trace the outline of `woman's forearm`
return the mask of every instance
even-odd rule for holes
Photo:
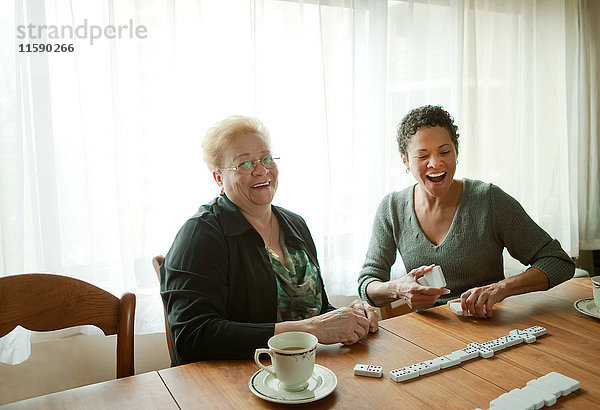
[[[536,291],[541,291],[549,288],[549,281],[547,275],[541,270],[535,267],[531,267],[522,273],[517,275],[506,278],[497,283],[502,295],[502,299],[511,296]]]
[[[402,296],[398,292],[397,286],[395,286],[395,283],[391,281],[384,282],[378,281],[373,281],[368,284],[366,288],[366,292],[368,296],[373,303],[378,306],[383,306],[396,300]]]
[[[308,320],[304,319],[304,320],[291,321],[281,322],[275,323],[274,334],[276,334],[294,331],[298,331],[305,332],[313,334],[315,333],[311,326]]]

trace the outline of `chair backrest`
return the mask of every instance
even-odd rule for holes
[[[106,291],[82,280],[60,275],[35,273],[13,275],[0,278],[0,337],[9,333],[18,325],[33,331],[52,331],[80,325],[94,325],[101,329],[105,335],[117,335],[117,359],[116,374],[117,378],[134,375],[134,324],[136,299],[133,293],[125,293],[120,299]]]
[[[160,268],[165,258],[161,255],[157,255],[152,259],[152,263],[160,283],[161,275]],[[166,337],[168,350],[169,352],[169,356],[172,357],[172,349],[170,337],[166,311],[164,311],[165,323]]]

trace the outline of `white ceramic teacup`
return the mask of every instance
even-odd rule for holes
[[[592,279],[593,289],[593,295],[594,301],[597,307],[600,309],[600,276],[595,276],[590,279]]]
[[[270,373],[277,378],[284,389],[290,391],[300,391],[304,389],[308,386],[308,381],[313,373],[318,339],[314,335],[303,332],[286,332],[271,337],[268,341],[269,349],[262,348],[256,349],[254,358],[259,367]],[[262,364],[259,357],[263,353],[267,354],[271,357],[272,367],[267,367]]]

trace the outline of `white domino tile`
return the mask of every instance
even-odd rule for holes
[[[415,378],[419,376],[419,372],[418,370],[413,368],[410,369],[406,367],[405,368],[395,369],[397,370],[392,370],[390,373],[390,378],[396,382],[400,382]]]
[[[377,378],[382,376],[382,366],[369,365],[365,364],[356,364],[353,370],[354,375],[371,377],[375,377]]]
[[[527,385],[521,389],[521,390],[540,398],[544,401],[544,406],[553,406],[556,402],[556,396],[552,393],[545,391],[531,385]]]
[[[515,406],[512,402],[510,402],[504,395],[496,398],[491,401],[490,400],[489,406],[490,404],[490,409],[508,409],[513,410]]]
[[[431,286],[441,288],[446,286],[447,284],[445,278],[443,274],[440,266],[436,265],[429,273],[430,273],[430,278],[429,276],[428,281],[431,285]]]
[[[447,303],[449,307],[456,315],[460,316],[464,316],[473,317],[474,315],[468,312],[465,315],[465,313],[462,309],[461,303],[459,302],[449,302]]]
[[[507,347],[505,342],[503,342],[498,339],[490,341],[483,343],[481,344],[495,352],[502,350]]]
[[[414,369],[418,371],[420,375],[424,375],[435,371],[435,369],[431,370],[430,371],[431,366],[424,362],[420,362],[407,367],[409,369]]]
[[[490,406],[490,410],[514,410],[515,408],[513,403],[504,400],[496,399],[496,401],[493,406]]]
[[[482,344],[476,343],[471,343],[466,346],[476,349],[478,352],[480,357],[485,358],[489,358],[493,356],[495,352],[491,349],[487,347]]]
[[[515,329],[516,330],[512,330],[508,333],[512,336],[519,337],[525,342],[528,343],[532,343],[536,341],[536,337],[533,333],[527,332],[523,330],[519,330]]]
[[[446,281],[441,269],[441,267],[436,265],[429,271],[424,274],[424,275],[417,279],[417,282],[423,286],[427,286],[440,288],[446,286]]]
[[[528,385],[547,392],[548,393],[552,394],[557,398],[561,397],[562,393],[562,389],[555,387],[555,386],[543,383],[536,379],[533,380],[529,381],[528,380],[527,385]]]
[[[478,357],[480,352],[476,349],[472,347],[468,347],[452,352],[452,353],[459,356],[460,356],[462,362]]]
[[[463,315],[463,311],[460,302],[448,302],[448,305],[451,310],[457,315]]]
[[[544,335],[547,333],[547,330],[544,328],[540,326],[534,326],[523,330],[526,332],[532,334],[537,337]]]
[[[498,339],[501,343],[504,343],[506,347],[510,347],[519,344],[523,342],[523,339],[520,337],[511,335],[507,335],[502,337]]]
[[[558,375],[554,372],[538,378],[540,382],[552,385],[560,389],[563,396],[570,394],[575,386],[575,385],[568,380],[557,376]]]
[[[510,395],[519,397],[532,403],[533,403],[534,407],[536,410],[542,408],[544,405],[544,399],[539,396],[540,395],[530,393],[517,388],[518,389],[514,389],[509,392]]]
[[[536,410],[546,406],[551,406],[555,404],[560,396],[569,394],[580,388],[580,382],[569,377],[556,372],[551,372],[541,377],[531,380],[522,388],[516,388],[507,393],[505,393],[490,401],[490,408],[500,408],[527,409]]]
[[[527,341],[532,344],[536,339],[535,334],[540,335],[546,334],[546,329],[539,326],[534,326],[525,330],[512,330],[510,334],[491,341],[480,343],[474,342],[470,343],[464,348],[446,355],[391,371],[390,378],[395,381],[399,382],[447,368],[478,357],[487,358],[493,357],[495,352]],[[526,393],[514,392],[517,397],[513,401],[525,401],[524,396],[533,394],[536,390],[541,390],[545,396],[544,400],[540,398],[534,403],[537,407],[541,401],[552,402],[547,398],[549,394],[557,398],[564,394],[564,389],[558,389],[557,385],[563,387],[568,385],[569,392],[579,387],[576,381],[556,373],[556,375],[548,374],[543,381],[537,380],[531,381],[531,389],[527,389]],[[506,401],[512,397],[509,397],[502,401],[506,406]],[[500,407],[500,400],[496,406]],[[358,370],[367,370],[362,368]]]
[[[431,361],[426,361],[419,363],[416,364],[419,365],[423,365],[427,366],[422,370],[424,371],[420,371],[420,375],[422,375],[432,373],[441,369],[441,364],[433,361],[435,360],[429,360]]]
[[[507,401],[512,404],[512,409],[534,410],[535,408],[533,404],[516,396],[510,395],[510,393],[505,393],[499,396],[499,398],[501,398],[506,401]]]
[[[438,364],[439,364],[441,369],[443,369],[460,364],[462,361],[459,356],[456,356],[452,354],[447,354],[449,355],[438,357],[432,360],[433,363]]]
[[[561,374],[556,372],[551,372],[546,375],[546,376],[561,379],[570,384],[571,386],[571,390],[574,391],[578,390],[580,387],[580,382],[567,376]]]

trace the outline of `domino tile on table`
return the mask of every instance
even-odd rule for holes
[[[531,380],[522,388],[517,388],[505,393],[490,401],[490,409],[500,409],[504,408],[517,409],[537,410],[545,406],[550,406],[554,405],[559,397],[567,395],[580,388],[580,382],[557,372],[551,372],[536,379]]]
[[[353,370],[354,375],[361,376],[373,377],[377,378],[382,377],[383,372],[382,371],[382,366],[369,365],[365,364],[356,364]]]
[[[446,355],[437,357],[433,359],[390,371],[389,375],[392,380],[399,382],[411,379],[426,374],[453,366],[477,357],[488,358],[492,357],[495,352],[521,343],[528,339],[533,339],[530,343],[536,340],[535,334],[540,335],[546,334],[546,329],[540,326],[534,326],[524,330],[513,330],[510,334],[488,342],[482,343],[471,342],[465,348],[458,350]],[[560,378],[560,376],[550,376],[547,383],[562,384],[566,383],[565,379]],[[356,365],[355,370],[356,375],[356,367],[369,365]],[[537,388],[544,390],[544,388],[538,386]],[[546,387],[545,392],[549,389]]]

